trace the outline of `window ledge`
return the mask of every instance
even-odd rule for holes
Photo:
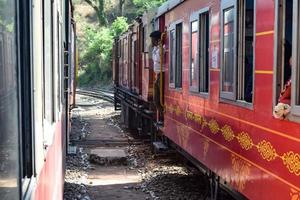
[[[169,88],[169,91],[180,93],[183,93],[183,89],[181,88]]]
[[[241,100],[231,100],[223,98],[221,98],[220,101],[220,103],[224,103],[231,104],[235,106],[237,106],[250,110],[254,110],[253,103],[249,103]]]
[[[194,96],[203,98],[208,99],[209,97],[209,93],[199,92],[194,91],[190,90],[189,92],[191,96]]]

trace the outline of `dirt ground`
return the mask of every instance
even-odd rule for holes
[[[142,139],[124,129],[120,123],[120,113],[116,111],[111,103],[101,100],[81,95],[77,95],[77,108],[73,109],[72,114],[72,130],[70,136],[72,146],[73,154],[67,156],[67,164],[64,199],[69,200],[115,200],[119,199],[130,200],[157,199],[183,199],[194,200],[205,199],[209,190],[207,181],[203,177],[197,169],[190,165],[180,156],[173,150],[169,150],[163,153],[153,154],[148,138]]]

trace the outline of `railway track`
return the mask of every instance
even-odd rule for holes
[[[114,95],[113,91],[109,91],[100,89],[77,89],[76,92],[78,94],[84,95],[105,100],[111,103],[114,103]]]

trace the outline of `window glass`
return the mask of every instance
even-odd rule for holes
[[[16,23],[16,8],[15,1],[0,1],[0,59],[0,82],[0,125],[1,129],[0,134],[1,139],[0,144],[0,199],[6,200],[7,199],[19,199],[20,197],[18,188],[19,160],[18,154],[19,150],[18,137],[18,132],[19,126],[18,117],[19,113],[18,108],[17,72],[16,39],[16,31],[15,27]]]
[[[174,84],[174,77],[175,79],[174,75],[175,59],[175,30],[171,30],[170,35],[170,60],[169,64],[170,62],[169,73],[169,80],[170,84]]]
[[[54,79],[53,74],[53,69],[52,65],[54,64],[53,61],[53,29],[52,24],[53,26],[52,11],[53,11],[52,4],[51,0],[45,0],[44,3],[44,10],[43,8],[44,16],[43,20],[44,19],[43,23],[44,27],[44,67],[43,72],[44,70],[44,83],[45,81],[44,89],[45,95],[44,93],[45,98],[44,99],[45,117],[49,122],[53,122],[54,120],[54,115],[53,111],[54,105],[53,83]]]
[[[191,55],[190,78],[190,86],[193,88],[197,89],[198,85],[197,74],[197,58],[198,50],[197,52],[198,42],[198,21],[193,21],[191,24],[191,32],[192,30],[191,37]]]
[[[202,13],[200,16],[200,40],[199,44],[200,48],[200,92],[205,93],[209,92],[208,91],[209,83],[208,84],[209,78],[209,14],[207,11],[206,13]]]
[[[176,67],[175,72],[176,72],[175,76],[176,80],[175,85],[176,88],[181,88],[182,86],[182,23],[176,25]]]
[[[224,43],[223,52],[223,60],[222,79],[222,91],[227,92],[234,92],[234,86],[233,88],[234,80],[234,28],[235,24],[234,17],[234,8],[231,8],[224,10],[224,16],[223,29],[224,33],[223,38]]]

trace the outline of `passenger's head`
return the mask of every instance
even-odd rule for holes
[[[157,46],[158,45],[161,38],[161,32],[159,31],[155,31],[150,34],[150,35],[152,43],[152,46]]]

